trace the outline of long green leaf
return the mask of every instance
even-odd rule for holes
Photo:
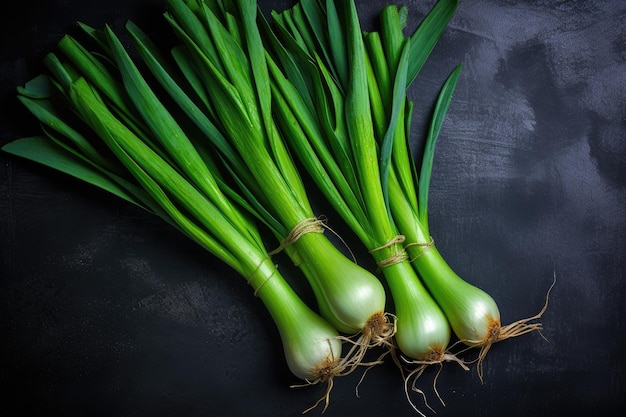
[[[277,67],[270,60],[270,67],[275,79],[273,94],[276,102],[275,113],[291,146],[299,156],[301,161],[306,167],[309,173],[316,181],[319,187],[326,195],[330,201],[336,202],[335,206],[338,210],[354,228],[360,236],[370,236],[364,229],[367,219],[363,210],[362,200],[355,193],[336,155],[324,140],[327,135],[321,131],[314,114],[310,113],[300,97],[298,91],[281,74]],[[347,171],[353,179],[353,170],[351,165]]]
[[[316,78],[316,82],[318,94],[317,97],[318,107],[317,111],[319,120],[321,124],[325,134],[322,138],[318,139],[313,138],[312,140],[322,140],[325,136],[328,146],[332,151],[345,179],[351,186],[353,190],[359,190],[356,167],[356,163],[352,156],[351,144],[348,135],[348,129],[345,117],[345,97],[340,90],[334,79],[320,59],[316,59],[319,72]],[[362,203],[362,196],[360,200]]]
[[[63,148],[48,138],[43,136],[32,136],[18,139],[8,143],[2,147],[2,150],[9,153],[41,164],[86,182],[104,190],[116,196],[143,208],[148,209],[136,197],[110,178],[106,176],[98,169],[90,165],[68,150]]]
[[[326,0],[326,23],[328,30],[328,37],[330,40],[330,47],[332,58],[340,86],[344,87],[347,86],[348,81],[349,65],[347,61],[347,55],[345,33],[341,29],[342,27],[338,12],[333,0]]]
[[[286,148],[284,141],[280,137],[273,119],[271,106],[272,100],[270,79],[265,50],[257,21],[257,9],[255,0],[237,0],[242,16],[242,25],[248,53],[249,64],[252,69],[258,104],[268,141],[268,145],[275,164],[279,170],[291,193],[295,196],[295,200],[308,211],[312,212],[307,194],[301,179],[293,161]]]
[[[202,53],[207,55],[218,67],[219,71],[223,72],[224,70],[220,65],[221,61],[205,26],[185,1],[181,0],[165,0],[169,11],[165,13],[165,17],[170,23],[176,21],[182,31],[188,34]]]
[[[197,188],[201,190],[233,223],[243,234],[247,233],[249,225],[240,214],[224,196],[211,172],[204,163],[203,159],[177,121],[165,107],[147,83],[114,33],[107,28],[108,41],[117,63],[129,95],[153,133],[170,153],[172,159],[176,161],[181,172],[185,174]]]
[[[55,109],[48,100],[44,99],[34,100],[26,96],[18,95],[20,101],[41,123],[53,129],[69,139],[76,148],[77,148],[91,160],[98,164],[110,170],[114,169],[110,163],[93,146],[84,136],[62,120],[60,116],[55,113]]]
[[[307,62],[306,53],[294,42],[290,51],[283,44],[283,43],[263,14],[259,13],[258,20],[260,29],[265,40],[265,47],[269,55],[280,64],[283,71],[292,84],[297,88],[309,108],[313,111],[315,107],[311,94],[311,82],[307,72],[302,69],[298,63]],[[278,32],[283,29],[278,25],[274,25]],[[290,39],[290,35],[283,33],[283,38]],[[294,56],[298,53],[293,53],[294,49],[299,52],[299,57]],[[314,67],[311,65],[311,72],[315,71]]]
[[[463,64],[459,64],[450,75],[446,81],[438,97],[430,124],[423,157],[418,188],[419,202],[419,219],[421,224],[425,227],[427,233],[429,229],[428,222],[428,196],[433,164],[435,147],[438,137],[453,96],[461,69]]]
[[[396,73],[400,64],[401,55],[403,51],[405,41],[405,37],[402,30],[402,25],[400,17],[400,13],[396,5],[389,5],[384,7],[380,14],[381,36],[384,50],[390,73]]]
[[[392,158],[392,154],[397,125],[405,102],[405,89],[409,59],[410,40],[406,40],[399,59],[394,83],[391,115],[388,128],[383,139],[380,151],[381,181],[384,198],[387,209],[390,210],[389,205],[389,191],[388,186],[389,174]]]
[[[378,241],[379,245],[385,244],[387,240],[394,235],[390,221],[390,215],[385,205],[381,184],[377,144],[374,136],[368,86],[365,52],[362,34],[355,4],[351,1],[346,12],[346,25],[351,74],[349,87],[346,97],[346,119],[353,153],[355,158],[360,187],[368,211],[368,215],[373,224],[375,236],[383,241]]]
[[[245,171],[235,151],[219,129],[191,97],[189,89],[185,89],[181,81],[175,77],[174,69],[168,66],[165,58],[160,53],[156,47],[141,29],[132,22],[128,22],[126,27],[132,38],[137,50],[151,72],[159,82],[187,115],[226,159],[228,163],[234,165],[240,173]],[[185,48],[175,48],[181,53]]]
[[[120,109],[127,114],[133,114],[127,98],[123,93],[123,89],[119,83],[119,80],[107,69],[105,65],[101,62],[75,39],[69,35],[65,35],[58,43],[58,47],[82,73],[84,77],[88,79],[101,91]]]
[[[423,66],[434,47],[440,38],[454,13],[458,4],[459,0],[439,0],[411,36],[411,42],[410,61],[407,78],[407,87],[412,83]]]
[[[126,27],[130,34],[140,55],[152,73],[175,101],[200,130],[204,134],[204,138],[209,140],[211,148],[204,151],[205,147],[198,145],[198,150],[207,164],[212,156],[204,154],[214,148],[219,151],[219,155],[224,161],[224,165],[240,187],[245,199],[233,190],[224,182],[220,183],[219,188],[230,198],[269,227],[275,234],[284,233],[277,220],[267,210],[262,213],[257,209],[262,205],[257,200],[255,204],[248,204],[247,200],[255,201],[256,199],[248,186],[254,177],[242,163],[240,158],[218,128],[214,125],[212,120],[190,97],[190,92],[181,85],[182,81],[174,79],[174,69],[166,66],[166,60],[161,55],[155,46],[140,28],[132,22],[128,22]],[[185,48],[181,47],[175,49],[177,54],[182,54]],[[211,172],[217,172],[217,168],[213,168]],[[248,179],[243,181],[242,176]],[[184,58],[181,62],[187,62]]]

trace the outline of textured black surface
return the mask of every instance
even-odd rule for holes
[[[439,377],[439,391],[448,406],[440,406],[429,388],[435,370],[427,372],[421,383],[439,416],[621,415],[625,408],[625,365],[626,143],[626,1],[535,1],[463,0],[444,35],[409,93],[416,103],[413,137],[419,147],[428,112],[441,83],[459,61],[465,64],[438,146],[431,188],[431,230],[442,253],[462,276],[491,293],[500,305],[505,324],[537,313],[555,272],[558,280],[543,321],[545,339],[534,333],[494,346],[485,363],[485,383],[481,385],[476,375],[448,365]],[[150,215],[76,181],[33,164],[0,153],[0,379],[4,410],[16,407],[20,415],[77,416],[296,416],[320,396],[321,388],[290,389],[295,380],[286,368],[275,329],[258,299],[236,274]],[[64,33],[74,33],[76,19],[98,27],[107,22],[118,30],[129,17],[156,37],[166,37],[161,0],[59,1],[14,2],[0,17],[0,143],[39,132],[37,125],[15,98],[15,88],[40,72],[42,59]],[[387,365],[373,369],[360,386],[360,399],[353,393],[359,374],[337,381],[326,416],[411,416],[396,369]],[[432,0],[406,1],[411,29],[434,4]],[[386,1],[357,1],[366,28]],[[262,1],[263,11],[288,7],[292,1]],[[359,243],[348,237],[357,252]],[[341,230],[338,218],[330,222]]]

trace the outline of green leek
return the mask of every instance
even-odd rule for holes
[[[266,307],[279,331],[287,364],[293,374],[308,383],[327,382],[329,391],[334,378],[353,365],[342,356],[342,339],[334,327],[305,304],[289,285],[272,261],[254,221],[241,209],[236,195],[213,169],[214,163],[207,154],[200,152],[186,132],[149,87],[112,31],[107,27],[103,33],[123,83],[114,84],[104,80],[104,90],[94,85],[74,63],[63,63],[57,56],[49,55],[45,61],[54,77],[42,75],[18,89],[18,97],[42,124],[45,136],[18,139],[4,146],[4,151],[45,165],[83,180],[141,207],[163,219],[209,252],[229,265],[248,282]],[[61,43],[75,62],[87,62],[94,58],[72,38],[64,37]],[[103,67],[87,65],[83,70],[99,72]],[[123,98],[124,106],[119,106],[116,98]]]
[[[405,247],[417,272],[446,315],[457,338],[466,345],[480,347],[477,370],[482,380],[482,363],[489,348],[495,342],[541,329],[541,324],[533,321],[541,317],[543,310],[537,315],[502,327],[500,320],[500,312],[494,299],[484,291],[460,278],[448,264],[435,246],[428,224],[428,196],[436,142],[450,104],[462,66],[458,65],[448,77],[441,90],[434,108],[425,144],[421,165],[415,166],[409,147],[409,133],[408,123],[391,125],[388,131],[379,132],[378,137],[382,148],[391,147],[393,152],[382,154],[381,162],[386,168],[384,180],[387,185],[388,200],[391,212],[398,225],[400,231],[406,238]],[[411,74],[407,79],[407,87],[412,83],[434,45],[435,34],[441,34],[440,23],[446,22],[451,16],[448,6],[453,10],[457,2],[453,0],[440,0],[409,40],[414,44],[419,43],[410,50],[415,52]],[[387,56],[398,56],[392,52],[400,42],[402,25],[395,6],[386,6],[381,13],[382,34],[387,34],[380,49]],[[379,71],[372,76],[375,84],[388,85],[387,77]],[[382,103],[390,103],[397,96],[387,94]],[[388,109],[386,113],[380,111],[379,117],[393,117]]]

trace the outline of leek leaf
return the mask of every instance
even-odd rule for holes
[[[418,189],[419,197],[419,221],[424,225],[426,233],[428,233],[428,195],[434,157],[435,145],[454,93],[460,72],[463,64],[459,64],[449,76],[441,90],[436,103],[428,132],[420,174]]]
[[[391,163],[391,155],[393,148],[397,125],[405,102],[405,89],[409,59],[409,55],[410,41],[407,39],[400,55],[394,84],[392,106],[390,120],[388,128],[383,139],[380,151],[381,180],[383,193],[386,206],[390,213],[389,202],[389,191],[388,187],[389,171]]]
[[[148,209],[137,198],[126,189],[105,175],[98,169],[90,165],[85,161],[44,136],[32,136],[18,139],[8,143],[2,147],[2,150],[11,154],[39,163],[76,178],[95,186],[136,205]]]
[[[438,0],[431,10],[411,36],[411,43],[410,60],[407,78],[407,87],[412,83],[423,66],[435,45],[440,38],[447,25],[454,13],[458,4],[459,0]]]

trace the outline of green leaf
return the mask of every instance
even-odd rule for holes
[[[315,115],[309,111],[295,88],[286,78],[282,77],[276,65],[270,61],[270,69],[275,75],[273,94],[275,101],[275,113],[286,139],[310,174],[316,181],[320,189],[330,201],[336,202],[335,206],[361,236],[368,236],[362,227],[368,222],[362,208],[362,199],[357,197],[346,175],[353,180],[354,189],[358,192],[358,188],[354,178],[354,170],[352,165],[342,165],[337,153],[339,149],[333,147],[324,140],[325,137],[333,136],[332,132],[323,133]]]
[[[115,166],[108,161],[83,135],[63,120],[62,116],[58,114],[57,109],[48,98],[33,99],[33,94],[24,95],[20,94],[18,99],[30,112],[34,116],[44,125],[63,135],[77,150],[87,158],[96,164],[101,166],[106,169],[112,171],[116,170]],[[26,88],[32,88],[32,84],[31,86]],[[24,89],[19,91],[25,91]]]
[[[42,74],[38,76],[25,83],[24,87],[20,86],[17,87],[17,91],[19,95],[33,99],[46,99],[51,97],[53,93],[52,87],[50,79],[47,75]]]
[[[252,241],[243,239],[230,220],[168,163],[146,145],[109,111],[93,89],[84,79],[79,79],[72,86],[70,93],[75,106],[89,124],[142,185],[172,218],[177,225],[185,231],[188,235],[235,268],[241,268],[236,261],[247,262],[248,257],[258,256],[258,250],[251,247]],[[204,231],[211,231],[213,238],[207,240]],[[195,221],[189,220],[186,216],[192,216]],[[203,225],[202,229],[196,225]]]
[[[386,123],[388,116],[391,112],[393,94],[392,89],[392,85],[393,81],[390,74],[390,67],[386,59],[379,32],[369,32],[364,34],[364,41],[369,59],[374,80],[370,84],[375,85],[376,89],[378,90],[382,107],[383,119]],[[382,123],[382,120],[377,120],[377,123]]]
[[[317,64],[320,75],[315,76],[318,95],[318,119],[322,125],[329,145],[347,181],[355,191],[359,189],[356,171],[356,163],[352,155],[352,151],[345,118],[345,97],[336,84],[335,80],[323,64],[320,59],[317,59]]]
[[[426,17],[411,36],[411,42],[410,61],[407,79],[407,87],[412,83],[423,66],[454,13],[458,4],[459,0],[439,0]]]
[[[336,6],[335,8],[334,0],[326,0],[326,23],[328,31],[328,37],[331,41],[329,42],[331,51],[332,59],[338,80],[339,84],[343,88],[347,87],[348,81],[349,65],[347,61],[348,52],[347,54],[345,34],[342,29],[342,25]]]
[[[202,110],[198,109],[200,111],[205,110],[213,119],[215,116],[214,102],[213,104],[200,75],[200,70],[196,64],[197,61],[194,56],[190,54],[188,48],[184,45],[178,45],[171,49],[171,54],[176,64],[189,86],[194,91],[190,92],[188,88],[184,89],[186,96],[190,97],[194,96],[198,98],[194,102],[198,107],[202,107]],[[163,70],[161,63],[164,62],[152,48],[147,48],[145,43],[137,38],[130,28],[131,34],[135,37],[135,41],[140,53],[143,53],[144,49],[148,50],[149,59],[146,58],[144,53],[143,59],[150,65],[152,61],[156,61],[156,65],[160,68],[160,72],[165,72],[168,78],[172,78],[173,71]],[[182,82],[175,83],[181,86]],[[154,74],[154,69],[150,68]]]
[[[420,174],[420,178],[418,187],[419,199],[419,219],[421,224],[425,227],[425,231],[428,232],[428,196],[433,164],[435,147],[438,137],[453,96],[460,72],[463,64],[459,64],[450,75],[444,84],[437,100],[431,121],[426,142]]]
[[[127,189],[121,186],[110,178],[106,176],[99,170],[68,150],[62,147],[46,137],[42,136],[35,136],[18,139],[8,143],[2,147],[3,151],[38,163],[81,180],[113,194],[125,200],[146,209],[148,208],[138,200],[136,198],[134,194],[129,193]]]
[[[219,71],[223,72],[224,68],[221,68],[219,55],[214,46],[205,26],[190,7],[194,5],[190,2],[188,3],[182,0],[165,0],[169,11],[164,14],[167,21],[174,26],[178,27],[180,31],[186,33],[202,53],[208,56],[218,67]]]
[[[219,58],[219,62],[211,61],[216,68],[223,68],[222,74],[234,87],[239,94],[242,102],[247,107],[247,112],[256,125],[261,125],[263,118],[262,114],[259,114],[258,103],[259,97],[256,93],[254,74],[259,69],[254,67],[255,63],[249,59],[239,43],[232,36],[210,9],[203,3],[201,10],[212,41],[215,46],[216,53]],[[244,19],[243,26],[245,31],[246,23],[249,19]],[[261,103],[261,109],[264,109],[264,103]],[[257,8],[252,8],[254,14]],[[248,55],[250,52],[250,46],[248,46]]]
[[[114,33],[107,27],[107,38],[127,90],[131,99],[142,115],[154,135],[169,153],[172,160],[176,161],[178,170],[183,174],[232,221],[234,226],[238,228],[242,234],[247,233],[248,224],[241,218],[240,214],[223,195],[215,179],[202,158],[177,121],[159,99],[147,83]]]
[[[275,25],[276,30],[272,30],[272,27],[262,14],[259,14],[258,19],[261,31],[266,41],[266,49],[271,57],[277,62],[279,62],[282,70],[293,85],[297,88],[306,104],[311,110],[315,109],[311,93],[312,88],[309,74],[317,72],[310,62],[306,53],[298,44],[294,42],[290,35],[284,32],[283,28],[279,25]],[[286,47],[283,42],[290,43],[290,48]],[[283,32],[281,39],[276,32]],[[308,68],[308,70],[303,69],[302,66]]]
[[[129,115],[133,114],[127,98],[119,81],[95,56],[88,51],[77,41],[68,35],[65,35],[58,44],[58,47],[80,71],[84,77],[88,79],[92,83],[123,112]]]
[[[310,28],[311,36],[315,41],[315,47],[310,52],[314,51],[318,56],[322,57],[328,68],[332,72],[335,79],[342,80],[342,75],[345,77],[347,68],[345,61],[345,56],[336,57],[339,51],[333,51],[333,43],[337,43],[341,38],[337,39],[331,38],[330,36],[341,32],[340,27],[334,26],[334,22],[332,22],[334,8],[331,7],[331,15],[326,14],[319,4],[318,0],[300,0],[300,3],[304,17],[308,23],[308,27]],[[340,75],[336,70],[343,71]],[[335,62],[335,58],[338,58],[338,62]],[[329,23],[329,15],[331,19]]]
[[[253,195],[245,185],[251,181],[252,175],[242,162],[236,152],[220,131],[213,123],[211,118],[206,115],[190,97],[191,93],[189,89],[185,90],[182,85],[182,80],[175,80],[174,69],[166,67],[166,61],[160,54],[156,47],[139,27],[128,21],[127,28],[140,55],[154,76],[186,114],[195,124],[204,135],[204,139],[208,139],[212,148],[206,151],[206,146],[198,146],[198,150],[206,165],[213,162],[208,152],[217,148],[224,165],[240,186],[246,198],[253,199]],[[277,230],[277,222],[267,211],[262,214],[252,206],[256,206],[260,204],[251,205],[224,182],[221,181],[219,187],[226,195],[267,225],[271,230]],[[186,52],[186,47],[176,47],[173,55],[180,60],[181,66],[193,72],[190,67],[186,66],[191,58]],[[197,80],[193,92],[197,91],[196,88],[203,90],[199,80],[194,75],[193,80]],[[218,168],[212,168],[211,172],[216,173]],[[248,180],[242,180],[242,176],[248,178]]]
[[[402,24],[399,11],[397,5],[389,5],[384,7],[380,15],[382,43],[390,73],[396,73],[398,69],[401,54],[403,50],[405,39],[402,29]]]
[[[385,204],[382,190],[377,143],[374,135],[368,87],[366,59],[362,33],[360,26],[355,4],[351,1],[346,14],[346,25],[350,66],[350,82],[346,97],[345,116],[360,187],[368,211],[367,214],[371,221],[375,238],[379,240],[378,245],[385,244],[388,239],[395,234],[390,221],[390,216]]]
[[[399,59],[394,83],[393,92],[392,109],[388,128],[383,139],[380,152],[381,180],[385,204],[390,214],[389,199],[389,188],[388,186],[389,174],[392,158],[392,153],[396,131],[396,127],[401,115],[402,110],[405,102],[405,90],[409,58],[410,40],[407,39],[401,53]]]
[[[190,96],[189,87],[185,90],[181,80],[176,77],[174,69],[169,67],[165,58],[161,55],[156,47],[140,28],[132,22],[128,22],[126,27],[131,36],[139,54],[151,72],[179,106],[204,134],[214,147],[218,149],[226,158],[229,164],[240,164],[239,159],[235,151],[220,131],[211,120]],[[180,56],[181,63],[187,63],[189,56],[185,51],[185,47],[175,48],[175,56]],[[204,89],[197,85],[201,83],[194,75],[193,80],[197,80],[192,88],[192,92]],[[204,100],[209,100],[208,95]],[[192,83],[186,85],[192,86]]]
[[[306,50],[311,54],[316,50],[315,36],[311,31],[304,13],[302,4],[298,2],[290,9],[285,11],[285,13],[289,18],[287,21],[291,27],[292,33],[296,38],[301,40]]]

